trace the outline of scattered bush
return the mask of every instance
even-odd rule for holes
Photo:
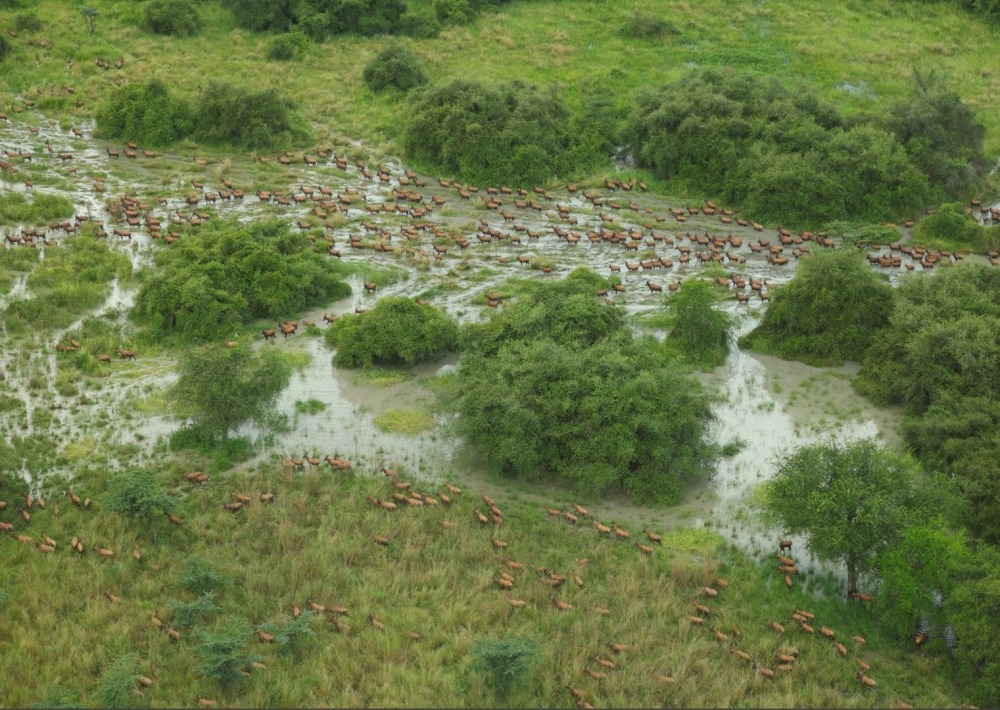
[[[445,24],[465,24],[471,21],[476,13],[468,0],[432,0],[432,6],[436,15],[441,22]]]
[[[339,349],[334,359],[336,366],[350,368],[366,367],[375,364],[396,364],[411,365],[429,358],[442,351],[455,349],[458,339],[458,326],[449,316],[439,309],[419,305],[411,299],[400,297],[387,297],[379,300],[372,310],[359,315],[348,314],[328,329],[326,335],[327,343]]]
[[[200,636],[201,642],[196,651],[202,662],[197,669],[197,674],[216,681],[224,689],[243,679],[242,670],[256,660],[256,656],[248,655],[246,648],[247,639],[251,632],[234,620],[230,620],[227,626],[220,630],[209,632],[202,632]]]
[[[796,276],[775,294],[758,326],[739,341],[742,347],[818,365],[840,364],[845,360],[860,361],[886,328],[892,308],[894,291],[887,281],[872,271],[862,253],[851,249],[840,249],[817,253],[801,261]]]
[[[539,645],[536,640],[529,638],[515,638],[511,639],[478,639],[470,650],[473,658],[472,670],[487,673],[488,683],[501,700],[506,698],[515,684],[526,681],[533,667],[540,659]]]
[[[116,474],[109,479],[107,484],[108,492],[105,498],[105,505],[109,511],[139,521],[144,531],[151,531],[154,544],[157,537],[155,521],[164,519],[165,515],[174,513],[179,507],[179,500],[167,492],[154,473],[146,469],[137,469]]]
[[[422,70],[418,57],[405,45],[399,42],[392,42],[385,47],[374,59],[365,66],[363,76],[366,85],[374,91],[384,91],[390,88],[394,88],[404,92],[428,82]]]
[[[668,336],[668,342],[676,347],[689,360],[707,371],[724,363],[729,351],[729,335],[731,320],[727,314],[713,307],[716,298],[712,285],[699,279],[692,279],[685,282],[680,290],[666,301],[665,306],[674,316],[674,324]]]
[[[433,10],[416,10],[411,8],[399,18],[399,33],[412,38],[421,39],[431,39],[437,37],[441,30],[441,24]]]
[[[22,193],[12,192],[0,195],[0,222],[9,223],[43,224],[48,222],[66,219],[74,215],[74,204],[64,196],[41,193],[34,195],[30,202]]]
[[[658,39],[668,35],[678,35],[678,29],[670,22],[658,17],[634,10],[627,19],[621,33],[628,37],[642,39]]]
[[[140,675],[136,670],[138,662],[138,656],[134,653],[120,655],[111,666],[100,678],[95,694],[99,706],[106,708],[131,708],[136,707],[136,699],[133,692],[138,686]]]
[[[914,237],[918,240],[925,243],[932,240],[978,247],[983,228],[968,215],[962,205],[955,203],[941,204],[933,214],[929,215],[918,221],[914,228]]]
[[[27,13],[19,13],[14,17],[15,25],[15,30],[19,32],[36,32],[42,29],[43,24],[40,18],[32,11]]]
[[[216,592],[211,591],[201,593],[196,600],[192,602],[171,601],[167,604],[172,615],[171,624],[180,628],[189,628],[203,622],[206,616],[218,611],[219,607],[215,602]]]
[[[393,33],[397,27],[401,16],[407,8],[401,0],[225,0],[224,4],[233,11],[237,24],[252,31],[268,31],[285,32],[296,26],[306,35],[315,40],[320,40],[329,35],[351,33],[367,36]]]
[[[282,61],[286,61],[296,59],[302,52],[305,48],[308,38],[301,32],[293,31],[278,36],[272,39],[268,47],[267,58],[271,60]]]
[[[10,53],[12,48],[6,37],[0,34],[0,61],[4,60]]]
[[[204,143],[229,145],[248,150],[266,149],[279,145],[287,145],[302,139],[304,131],[293,125],[292,102],[273,89],[253,92],[244,87],[232,85],[212,80],[198,99],[194,115],[194,138]]]
[[[156,337],[177,337],[190,341],[208,341],[228,337],[243,324],[259,319],[279,320],[310,306],[319,305],[350,294],[349,286],[336,277],[325,257],[313,252],[305,236],[292,231],[288,224],[278,219],[245,224],[235,221],[213,221],[156,256],[158,269],[141,285],[132,316],[151,328]]]
[[[160,80],[154,79],[145,84],[135,83],[129,84],[112,93],[97,114],[98,135],[107,139],[130,140],[149,146],[167,145],[190,135],[193,128],[192,111],[186,102],[172,98],[166,85]]]
[[[188,37],[196,34],[200,31],[201,22],[197,9],[191,0],[152,0],[145,5],[143,12],[143,28],[150,33],[180,37]]]

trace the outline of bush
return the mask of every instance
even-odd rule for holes
[[[478,639],[470,650],[474,661],[472,665],[473,670],[486,673],[489,686],[496,692],[500,699],[506,698],[515,684],[519,682],[525,682],[533,667],[540,660],[539,645],[536,640],[529,638],[516,638],[512,639]]]
[[[433,10],[415,10],[411,8],[399,18],[399,33],[412,38],[423,39],[431,39],[437,37],[441,30],[441,24]]]
[[[100,678],[95,693],[98,706],[106,708],[129,708],[136,707],[136,699],[132,691],[138,688],[140,674],[136,672],[139,657],[134,653],[120,655],[111,666]]]
[[[695,279],[686,281],[680,290],[666,301],[666,308],[674,314],[674,323],[667,340],[692,362],[707,370],[724,364],[729,351],[729,333],[731,320],[727,314],[713,307],[716,299],[712,285],[704,281]]]
[[[673,24],[661,18],[634,10],[626,21],[621,33],[628,37],[642,39],[659,39],[669,34],[674,35],[678,34],[678,30]]]
[[[221,630],[201,633],[201,642],[196,651],[202,662],[197,669],[197,674],[216,681],[224,689],[243,679],[242,670],[258,658],[247,654],[246,641],[250,634],[250,630],[243,627],[231,619],[227,626]]]
[[[17,223],[40,224],[64,219],[74,216],[74,204],[64,196],[40,193],[33,196],[30,203],[23,194],[15,192],[8,192],[0,196],[0,221],[7,223]]]
[[[458,339],[458,326],[447,314],[438,309],[419,305],[411,299],[400,297],[387,297],[379,300],[371,311],[358,315],[347,315],[328,329],[326,335],[327,343],[339,349],[333,361],[339,367],[354,368],[370,366],[374,364],[396,364],[411,365],[429,358],[442,351],[455,349]]]
[[[374,91],[383,91],[394,88],[404,92],[426,83],[427,79],[422,70],[417,56],[406,46],[398,42],[392,42],[385,47],[374,59],[365,66],[363,76],[366,85]]]
[[[166,85],[157,79],[152,79],[147,84],[131,83],[112,93],[97,114],[98,131],[101,137],[118,140],[130,140],[150,146],[167,145],[190,135],[193,128],[191,109],[186,102],[172,98]]]
[[[986,545],[981,545],[951,596],[945,600],[946,615],[959,641],[954,653],[957,680],[968,694],[968,698],[983,707],[1000,707],[1000,685],[995,681],[1000,674],[1000,636],[996,632],[996,620],[1000,614],[1000,552]]]
[[[200,31],[201,22],[195,5],[189,0],[151,0],[145,7],[143,13],[143,28],[150,33],[180,37],[188,37],[196,34]]]
[[[271,40],[268,47],[267,58],[271,60],[284,61],[292,60],[297,58],[305,48],[308,39],[302,32],[290,32],[278,36]]]
[[[156,337],[176,337],[188,341],[207,341],[229,337],[244,324],[257,319],[279,320],[310,306],[318,306],[350,294],[350,288],[335,275],[325,257],[312,251],[306,236],[293,232],[288,224],[280,220],[259,221],[247,225],[235,221],[213,221],[156,256],[157,270],[141,285],[132,316],[151,327]]]
[[[850,248],[821,252],[802,260],[795,277],[775,294],[758,326],[740,340],[740,346],[788,359],[795,359],[818,365],[840,364],[845,360],[861,361],[887,325],[892,308],[894,291],[888,282],[872,271],[861,253]]]
[[[983,228],[970,217],[962,206],[956,203],[941,204],[934,213],[918,221],[914,228],[914,237],[922,242],[936,240],[954,244],[958,244],[978,247]]]
[[[43,23],[35,13],[29,12],[27,13],[18,13],[15,17],[15,30],[19,32],[36,32],[42,29]]]
[[[207,144],[229,145],[248,150],[257,150],[292,144],[304,137],[304,131],[293,125],[292,102],[273,89],[258,92],[212,80],[198,99],[194,114],[194,138]]]
[[[415,96],[410,120],[405,130],[404,145],[411,158],[433,165],[437,169],[460,175],[469,182],[526,185],[538,184],[556,175],[569,174],[587,160],[597,159],[579,150],[583,143],[570,130],[570,114],[553,92],[544,92],[517,81],[500,85],[489,85],[474,81],[454,79],[447,83],[422,90]]]
[[[171,514],[179,508],[179,500],[167,492],[154,473],[146,469],[138,469],[116,474],[109,479],[107,485],[108,492],[105,498],[105,506],[110,511],[138,521],[144,530],[151,531],[154,544],[157,537],[155,522],[158,519],[162,520],[166,514]]]
[[[471,21],[474,17],[476,13],[472,6],[470,6],[469,0],[432,0],[432,6],[436,15],[441,22],[445,24],[465,24]]]
[[[4,36],[0,34],[0,61],[4,60],[10,53],[12,48],[10,44]]]
[[[300,28],[304,34],[318,41],[330,34],[353,33],[366,36],[393,33],[398,25],[400,17],[406,9],[401,0],[226,0],[224,4],[232,10],[237,24],[252,31],[268,31],[285,32],[294,27]]]

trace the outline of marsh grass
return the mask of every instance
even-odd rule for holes
[[[431,430],[435,425],[435,419],[431,413],[421,409],[390,409],[374,417],[375,425],[382,431],[389,433],[399,433],[412,436]]]
[[[538,638],[540,660],[530,682],[513,690],[510,703],[549,707],[567,702],[566,682],[582,688],[591,702],[616,706],[719,705],[856,707],[908,703],[955,706],[959,693],[948,694],[939,661],[898,648],[878,633],[875,616],[860,605],[785,590],[766,564],[758,565],[728,548],[718,536],[699,530],[664,531],[664,544],[645,557],[633,545],[602,539],[585,523],[575,527],[549,517],[537,505],[497,498],[506,520],[502,527],[479,526],[471,510],[483,504],[471,489],[432,510],[403,506],[391,513],[371,505],[366,496],[387,498],[392,490],[383,476],[368,476],[357,463],[355,475],[317,470],[288,475],[271,466],[214,476],[201,488],[180,479],[193,462],[163,460],[162,475],[182,498],[181,527],[162,525],[159,545],[150,547],[146,531],[101,509],[104,472],[91,468],[73,490],[97,501],[86,511],[58,498],[18,531],[37,539],[42,531],[58,541],[57,551],[48,555],[8,537],[0,539],[9,562],[0,573],[0,586],[9,596],[4,632],[20,651],[0,657],[5,702],[18,707],[42,701],[54,692],[97,701],[101,678],[123,653],[138,654],[134,672],[156,679],[144,698],[151,706],[194,705],[199,695],[237,706],[400,706],[487,705],[492,693],[471,695],[485,680],[466,672],[476,640],[503,635]],[[700,587],[723,575],[730,585],[711,601],[711,622],[728,634],[734,625],[743,631],[738,645],[762,664],[771,664],[776,649],[795,644],[801,653],[794,672],[772,683],[761,680],[707,632],[688,623]],[[197,673],[200,637],[225,630],[233,619],[245,630],[248,655],[259,656],[267,668],[224,688]],[[839,658],[828,642],[789,630],[783,638],[764,627],[767,620],[786,619],[795,607],[806,608],[844,637],[859,633],[869,641],[860,653],[872,666],[879,688],[865,692],[855,680],[852,660]],[[308,601],[348,607],[346,617],[323,614],[293,653],[259,642],[250,632],[268,623],[282,629],[295,604],[305,612]],[[177,629],[184,620],[175,603],[190,604],[207,589],[182,587],[193,557],[231,583],[217,588],[209,608],[191,615],[176,644],[150,622],[152,612]],[[552,605],[553,589],[539,583],[538,564],[571,577],[555,594],[575,607],[562,613]],[[616,666],[602,682],[584,676],[594,654],[614,657]],[[525,570],[505,568],[488,540],[506,540],[505,556],[525,564]],[[503,593],[494,581],[504,569],[515,577],[515,589]],[[236,513],[222,509],[238,493],[252,500]],[[85,542],[85,554],[70,553],[67,542],[75,534]],[[606,649],[609,641],[630,644],[630,650],[616,657]],[[90,549],[95,544],[115,551],[113,558],[101,558]],[[257,501],[263,492],[276,493],[270,506]],[[510,607],[508,596],[526,600],[524,609]],[[386,629],[373,628],[368,614],[376,614]],[[656,674],[672,675],[678,682],[664,685]],[[375,534],[388,536],[388,546],[374,544]],[[433,494],[439,488],[414,482],[415,487]],[[594,606],[611,609],[608,617],[593,612]],[[449,530],[437,524],[438,518],[455,524]],[[602,518],[599,503],[590,512]]]
[[[351,375],[354,384],[387,387],[403,383],[414,377],[412,370],[400,368],[376,367],[375,366],[356,370]]]

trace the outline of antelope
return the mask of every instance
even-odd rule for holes
[[[875,688],[877,686],[877,682],[873,679],[867,676],[860,670],[856,674],[857,677],[863,686]]]
[[[779,541],[778,545],[779,547],[779,552],[784,553],[786,550],[790,552],[792,545],[792,540],[787,538]],[[754,283],[752,280],[751,285],[752,287]],[[758,287],[756,290],[761,291]]]
[[[643,544],[637,541],[634,543],[643,554],[650,555],[655,549],[651,546]]]
[[[662,536],[658,534],[650,532],[647,527],[643,527],[643,532],[647,537],[650,541],[658,544],[662,544]]]

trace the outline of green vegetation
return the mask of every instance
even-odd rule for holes
[[[1000,518],[1000,481],[994,464],[1000,448],[997,432],[1000,420],[1000,272],[986,265],[966,264],[932,275],[914,275],[901,281],[885,332],[872,344],[864,358],[856,387],[878,404],[901,404],[907,413],[902,429],[907,444],[927,468],[955,476],[967,502],[965,521],[972,533],[994,543],[1000,541],[995,521]]]
[[[36,32],[41,30],[43,25],[41,20],[34,12],[26,12],[24,13],[18,13],[14,18],[14,25],[17,32]]]
[[[412,299],[401,297],[386,297],[379,300],[371,310],[361,314],[348,314],[332,325],[325,333],[327,344],[338,349],[333,361],[337,367],[352,368],[368,367],[374,364],[394,364],[411,365],[428,359],[444,351],[456,349],[458,338],[458,327],[455,321],[439,309],[419,305]]]
[[[944,242],[969,247],[982,247],[981,238],[984,228],[973,220],[959,203],[947,203],[939,206],[934,213],[918,221],[914,228],[914,237],[923,244]]]
[[[296,31],[292,31],[275,37],[269,42],[267,53],[267,58],[271,60],[285,61],[296,59],[303,53],[308,43],[308,39],[303,33]]]
[[[405,45],[399,42],[391,42],[364,68],[364,81],[374,91],[383,91],[392,88],[405,92],[426,83],[427,79],[420,65],[418,57]]]
[[[802,447],[781,462],[774,478],[764,484],[763,503],[765,510],[792,534],[806,534],[810,551],[820,560],[845,564],[848,575],[847,594],[857,593],[858,575],[872,572],[878,555],[897,544],[908,519],[920,519],[922,508],[918,504],[916,471],[911,463],[886,450],[880,449],[874,441],[864,440],[848,444],[828,443]]]
[[[157,537],[155,521],[173,513],[179,508],[179,500],[173,495],[167,493],[155,473],[147,469],[136,469],[116,474],[109,478],[107,486],[108,490],[105,500],[105,506],[109,511],[141,522],[143,531],[152,532],[152,539],[155,545]]]
[[[689,360],[703,369],[708,370],[723,364],[729,352],[730,318],[723,312],[712,307],[716,300],[714,289],[711,284],[702,280],[690,279],[684,283],[684,287],[665,302],[666,309],[674,316],[673,324],[666,341]]]
[[[143,28],[150,33],[180,37],[188,37],[198,33],[201,26],[201,21],[196,8],[191,0],[152,0],[143,8]]]
[[[237,619],[231,619],[223,629],[215,631],[203,631],[200,635],[200,643],[196,651],[201,660],[197,670],[198,675],[206,677],[218,683],[224,690],[245,679],[241,671],[259,657],[248,654],[246,647],[248,632]]]
[[[975,550],[976,564],[967,566],[961,573],[961,581],[945,600],[946,619],[953,625],[955,635],[960,641],[954,651],[956,676],[971,698],[981,706],[995,706],[1000,704],[1000,688],[995,681],[1000,670],[1000,639],[996,633],[994,620],[1000,611],[1000,554],[995,547],[981,545]]]
[[[11,46],[9,42],[5,36],[0,35],[0,61],[4,61],[11,52]]]
[[[96,694],[96,699],[103,708],[131,708],[136,706],[136,696],[133,692],[139,688],[138,682],[141,675],[135,671],[139,661],[138,653],[128,653],[119,657],[101,677]]]
[[[244,325],[257,319],[280,320],[311,306],[322,304],[349,294],[349,287],[337,278],[327,260],[311,250],[305,236],[293,232],[285,221],[269,220],[246,225],[236,221],[212,221],[167,250],[157,252],[157,270],[144,280],[137,296],[133,317],[149,326],[156,337],[174,336],[187,341],[205,341],[227,337]]]
[[[376,416],[374,420],[377,427],[382,431],[400,433],[413,436],[434,428],[435,424],[434,416],[428,411],[417,409],[393,409]]]
[[[15,192],[8,192],[0,196],[0,222],[9,223],[43,224],[51,221],[62,220],[73,216],[74,212],[73,202],[60,195],[42,194],[34,195],[30,201],[22,194]]]
[[[487,683],[501,701],[507,699],[513,687],[518,683],[526,683],[529,674],[540,659],[539,644],[534,638],[513,638],[511,639],[480,639],[472,646],[471,653],[474,660],[471,669],[487,674]]]
[[[170,144],[188,136],[193,128],[191,108],[184,102],[172,97],[166,84],[158,79],[152,79],[145,84],[131,83],[110,94],[97,113],[98,134],[110,139],[134,140],[148,146],[160,146]]]
[[[485,324],[469,326],[460,363],[457,400],[458,430],[482,456],[489,471],[528,481],[555,479],[570,484],[576,491],[596,495],[617,489],[627,490],[637,501],[679,501],[685,483],[703,477],[717,453],[703,439],[711,415],[708,399],[699,384],[674,363],[666,360],[653,338],[632,341],[617,311],[594,297],[593,283],[600,278],[581,269],[560,283],[540,285]]]
[[[429,87],[415,94],[411,117],[407,125],[404,140],[405,149],[411,159],[439,170],[449,171],[470,181],[485,184],[501,183],[524,186],[543,183],[557,175],[564,176],[604,162],[607,139],[596,134],[596,129],[573,125],[569,112],[553,90],[544,91],[519,81],[498,85],[457,78],[446,83]]]
[[[228,438],[230,431],[245,422],[251,421],[261,426],[266,426],[271,416],[274,402],[291,379],[291,369],[282,354],[272,349],[264,349],[258,353],[251,346],[244,344],[232,348],[208,346],[188,351],[181,356],[178,365],[178,379],[171,394],[188,415],[190,429],[199,433],[206,445]]]
[[[327,36],[351,33],[367,36],[392,33],[398,25],[400,17],[406,8],[402,0],[307,0],[303,2],[294,2],[290,0],[224,0],[224,4],[233,11],[236,21],[240,26],[253,31],[286,31],[296,26],[314,40],[321,40]]]
[[[798,359],[811,364],[822,365],[840,364],[845,360],[861,361],[870,346],[880,338],[886,327],[893,305],[894,291],[888,283],[872,271],[861,253],[852,249],[840,249],[817,253],[801,261],[794,278],[777,291],[758,326],[740,339],[740,346],[789,359]]]
[[[719,195],[757,220],[819,226],[829,220],[855,218],[876,221],[916,212],[928,196],[928,182],[892,133],[875,125],[848,125],[836,108],[823,102],[805,87],[789,88],[774,79],[759,79],[750,74],[696,69],[673,83],[639,95],[623,134],[639,165],[653,169],[660,178],[672,181],[678,188]]]

